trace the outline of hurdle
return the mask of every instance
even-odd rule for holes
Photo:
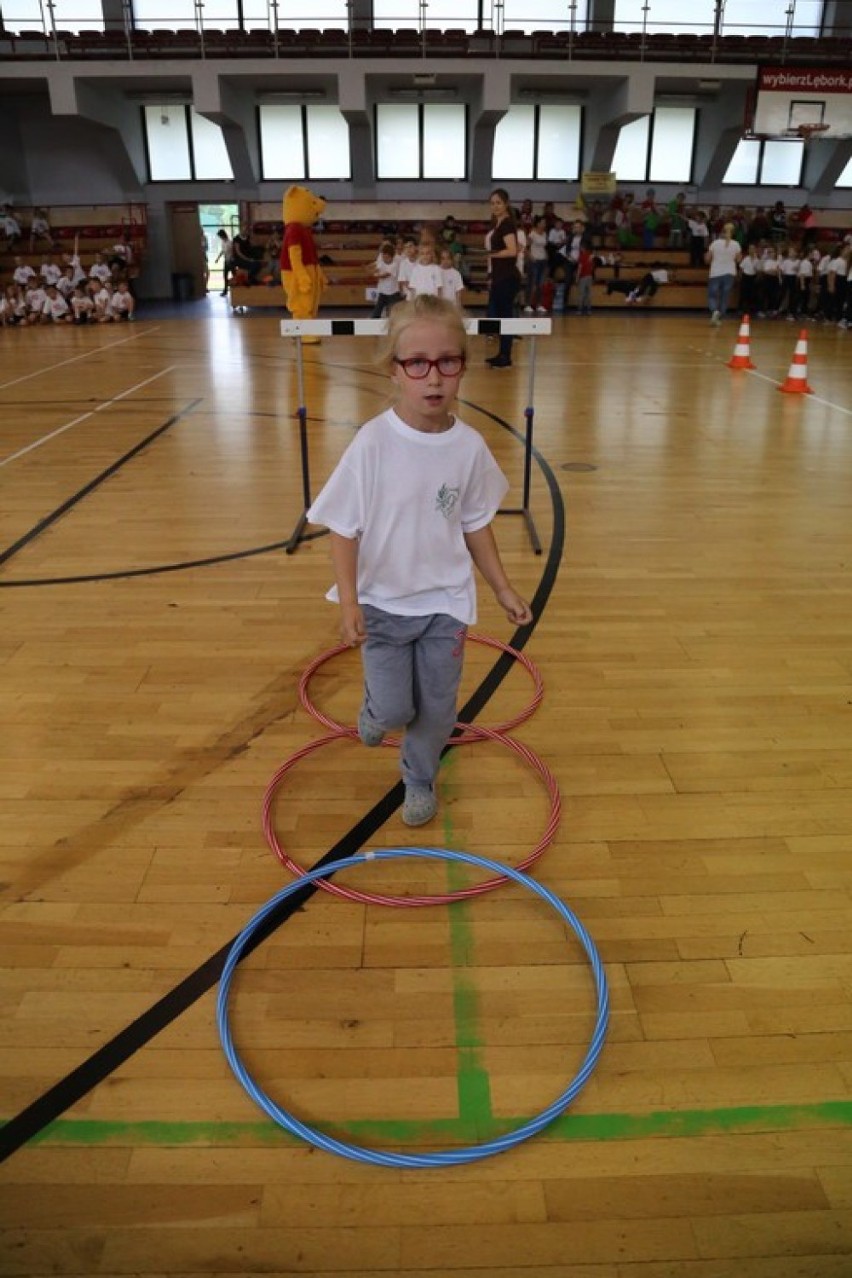
[[[303,510],[284,548],[287,555],[294,553],[303,539],[308,509],[312,503],[303,354],[301,337],[313,336],[381,336],[387,332],[387,318],[377,319],[342,319],[282,320],[280,326],[281,335],[294,341],[296,360],[298,404],[297,409],[300,445]],[[521,506],[501,509],[496,513],[504,515],[519,515],[523,517],[534,553],[541,554],[542,548],[530,507],[534,414],[534,397],[537,336],[550,336],[553,323],[549,317],[512,318],[467,318],[464,323],[468,336],[495,336],[506,335],[530,338],[527,383],[527,405],[524,410],[524,459]]]

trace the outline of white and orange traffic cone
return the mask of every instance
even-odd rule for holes
[[[734,351],[732,357],[728,362],[727,367],[737,369],[753,369],[757,366],[750,359],[750,339],[749,316],[743,315]]]
[[[807,380],[807,329],[801,329],[786,380],[779,388],[782,392],[791,393],[814,393]]]

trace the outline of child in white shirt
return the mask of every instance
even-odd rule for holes
[[[780,260],[779,270],[780,276],[781,294],[779,304],[779,313],[788,311],[788,318],[793,318],[789,314],[794,302],[796,281],[799,265],[799,259],[794,246],[788,246]]]
[[[36,273],[33,267],[27,263],[23,263],[21,257],[15,257],[15,269],[13,273],[13,281],[23,288],[28,288],[30,280],[36,278]]]
[[[62,270],[52,258],[44,258],[41,265],[39,273],[45,287],[56,284],[62,274]]]
[[[461,295],[464,289],[464,282],[460,273],[454,266],[452,251],[448,248],[441,249],[439,265],[441,271],[442,281],[440,295],[441,296],[461,307]]]
[[[761,259],[761,293],[759,317],[763,317],[767,314],[772,318],[777,316],[780,300],[780,264],[774,248],[770,246],[765,251]]]
[[[39,239],[46,239],[52,249],[54,246],[54,239],[47,215],[46,209],[40,208],[35,211],[32,221],[30,231],[30,251]]]
[[[49,285],[46,291],[47,295],[43,311],[46,318],[55,323],[71,323],[73,318],[69,304],[59,291],[55,285]]]
[[[103,260],[102,253],[96,253],[94,262],[89,270],[89,278],[95,280],[105,283],[111,278],[111,272],[109,267]]]
[[[375,303],[370,318],[379,318],[397,302],[403,300],[399,290],[398,277],[400,260],[395,253],[393,243],[389,240],[384,240],[380,245],[379,252],[374,267],[374,273],[377,281]]]
[[[22,288],[13,282],[6,286],[3,298],[5,305],[5,325],[15,325],[26,321],[27,315],[27,307]]]
[[[19,223],[9,209],[4,206],[0,210],[0,232],[6,236],[10,249],[17,240],[21,238],[21,228]]]
[[[407,295],[408,285],[411,274],[417,262],[418,254],[417,244],[414,239],[408,238],[404,241],[399,259],[399,263],[397,272],[398,288],[404,299]]]
[[[413,267],[406,287],[408,300],[420,295],[427,294],[440,297],[443,280],[441,269],[434,261],[434,245],[430,242],[425,242],[420,244],[417,260]]]
[[[73,275],[73,268],[69,266],[56,282],[56,287],[67,300],[71,295],[75,287],[75,281]]]
[[[91,295],[94,306],[94,319],[99,323],[113,322],[114,317],[111,305],[112,295],[106,284],[102,283],[99,287],[92,287]]]
[[[112,295],[110,304],[113,315],[116,320],[124,318],[130,321],[135,320],[135,300],[126,281],[120,281]]]
[[[33,325],[45,321],[44,309],[47,298],[47,294],[39,283],[26,290],[25,297],[27,311],[26,318],[27,324]]]
[[[92,317],[95,309],[93,299],[82,285],[77,285],[74,290],[70,302],[74,323],[78,324],[87,323]]]
[[[814,273],[814,266],[809,256],[803,256],[799,262],[797,274],[793,283],[793,292],[791,300],[791,314],[787,317],[791,320],[807,314],[809,309],[810,294]]]
[[[417,827],[433,819],[438,808],[434,785],[441,754],[455,723],[466,628],[476,620],[475,564],[513,625],[531,623],[532,610],[506,577],[491,525],[509,485],[480,435],[455,415],[455,402],[466,362],[467,338],[460,310],[445,299],[423,294],[392,309],[381,359],[396,394],[395,406],[362,426],[308,512],[308,518],[329,528],[335,587],[329,596],[339,603],[343,643],[362,652],[365,675],[364,698],[358,718],[358,734],[364,746],[379,746],[386,731],[404,725],[400,764],[405,790],[403,823]]]

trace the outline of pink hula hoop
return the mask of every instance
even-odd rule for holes
[[[499,724],[487,729],[461,723],[456,725],[460,732],[452,738],[455,744],[465,744],[484,739],[486,731],[500,734],[510,731],[531,717],[541,703],[544,693],[543,681],[537,666],[520,651],[487,636],[469,632],[465,640],[509,654],[529,675],[533,683],[533,696],[530,702],[514,716]],[[318,669],[336,656],[352,650],[345,645],[340,645],[321,654],[307,666],[301,677],[298,688],[300,702],[309,715],[335,734],[357,737],[357,727],[340,723],[324,713],[311,700],[308,690],[312,678]],[[382,744],[390,746],[399,746],[399,739],[387,736]],[[320,886],[326,886],[325,881],[319,880]]]
[[[525,859],[515,868],[523,872],[537,861],[552,841],[559,823],[561,811],[561,798],[555,777],[542,759],[524,744],[500,731],[473,725],[465,725],[473,740],[493,740],[505,745],[531,766],[542,779],[551,801],[550,814],[542,837]],[[395,896],[362,892],[340,886],[329,880],[316,879],[317,886],[323,890],[347,900],[361,903],[410,908],[455,902],[479,896],[509,881],[509,876],[498,875],[472,886],[449,893],[430,895]],[[300,759],[329,744],[355,738],[355,731],[339,731],[315,740],[296,752],[279,767],[270,781],[264,796],[262,812],[263,830],[268,843],[277,858],[294,876],[301,877],[307,872],[282,847],[273,826],[272,811],[275,796],[280,784]]]

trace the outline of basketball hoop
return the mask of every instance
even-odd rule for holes
[[[799,138],[806,144],[810,142],[816,137],[828,130],[830,126],[825,123],[809,123],[807,124],[801,124],[791,131],[794,136]]]

